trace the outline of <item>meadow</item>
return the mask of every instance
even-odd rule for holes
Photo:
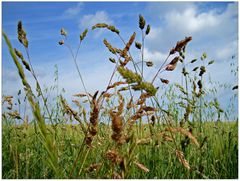
[[[203,53],[201,57],[191,60],[185,58],[188,43],[195,39],[190,36],[177,41],[160,67],[150,81],[146,81],[144,75],[144,67],[153,67],[153,62],[144,58],[144,44],[152,28],[141,14],[138,23],[141,40],[136,40],[136,32],[132,33],[128,40],[124,40],[119,29],[114,26],[103,23],[96,24],[90,30],[86,29],[80,34],[78,48],[76,54],[66,42],[68,34],[64,27],[59,31],[63,38],[57,43],[65,48],[72,54],[72,61],[75,65],[83,91],[72,96],[72,100],[64,99],[64,93],[56,90],[58,86],[53,86],[51,91],[57,91],[56,99],[49,101],[46,97],[47,92],[40,84],[29,55],[29,45],[26,32],[20,20],[17,29],[19,42],[22,46],[23,51],[14,49],[5,31],[3,33],[3,39],[7,45],[11,56],[24,88],[19,88],[18,98],[8,95],[2,95],[2,179],[26,179],[79,178],[86,179],[90,178],[115,179],[232,179],[238,179],[238,119],[232,120],[226,120],[234,112],[222,109],[216,96],[218,88],[213,85],[210,89],[205,86],[207,80],[205,76],[208,66],[214,66],[214,61],[208,59],[207,54]],[[81,45],[90,31],[94,31],[98,29],[109,31],[123,43],[123,48],[113,47],[107,39],[102,40],[107,50],[113,55],[109,58],[109,62],[115,65],[112,75],[107,83],[106,90],[101,92],[97,90],[92,94],[88,92],[78,66],[77,59]],[[175,73],[177,66],[181,67],[182,82],[173,84],[165,77],[161,76],[163,72]],[[137,63],[130,51],[134,48],[140,51],[141,61]],[[238,85],[229,85],[232,92],[232,99],[237,99]],[[30,72],[35,81],[35,86],[30,84],[26,75],[26,71]],[[26,114],[26,105],[30,105],[32,114]],[[25,107],[25,111],[19,111],[18,107]],[[113,81],[115,76],[119,77],[119,81]],[[58,77],[57,69],[55,79],[57,84]],[[189,65],[194,65],[194,69],[190,69]],[[24,99],[19,98],[22,94]],[[233,71],[237,71],[236,66]]]

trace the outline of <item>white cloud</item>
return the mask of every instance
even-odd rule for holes
[[[113,22],[109,17],[107,13],[104,11],[98,11],[94,14],[84,15],[81,19],[79,24],[79,28],[80,27],[88,28],[98,23],[103,23],[112,24]]]
[[[227,44],[222,46],[221,51],[217,50],[216,53],[216,57],[217,59],[221,59],[225,60],[231,57],[236,54],[238,50],[237,51],[238,43],[236,39],[235,41],[231,42],[230,42]]]
[[[17,70],[9,69],[9,68],[7,69],[2,69],[3,73],[2,71],[2,94],[5,95],[16,95],[18,90],[20,89],[21,85],[21,83]]]
[[[83,8],[83,3],[79,3],[74,7],[68,8],[64,13],[63,15],[66,17],[72,17],[78,15]]]
[[[113,23],[113,21],[105,11],[98,11],[94,14],[84,15],[79,22],[79,28],[90,28],[94,25],[98,23],[114,24]],[[102,35],[104,31],[103,29],[99,29],[98,31],[94,31],[94,37],[97,38],[101,35]]]
[[[154,62],[156,63],[164,61],[168,55],[166,54],[168,53],[163,53],[159,51],[150,51],[150,50],[146,48],[144,52],[145,58],[148,62],[149,60]]]
[[[220,21],[218,17],[219,16],[215,14],[214,11],[211,11],[207,13],[202,13],[198,14],[197,11],[198,10],[194,7],[187,9],[183,12],[178,12],[174,11],[169,13],[167,13],[165,17],[167,22],[168,22],[170,27],[174,28],[174,27],[181,31],[183,31],[193,34],[191,33],[195,33],[203,31],[205,29],[210,29],[219,25]]]
[[[146,12],[146,13],[150,15],[153,18],[157,18],[163,20],[164,15],[165,15],[171,11],[177,11],[181,13],[185,11],[187,9],[194,7],[194,3],[190,2],[183,2],[185,3],[179,2],[160,2],[162,3],[156,2],[152,2],[154,3],[150,3],[148,7],[147,5]],[[155,14],[154,15],[154,16],[151,15]]]
[[[9,68],[1,70],[3,71],[2,76],[3,83],[4,82],[13,81],[17,81],[18,79],[18,75],[17,71],[16,71],[12,69]]]
[[[187,6],[183,9],[179,9],[175,7],[171,7],[171,3],[170,3],[165,14],[159,13],[163,19],[164,24],[159,27],[154,25],[149,36],[149,42],[148,47],[151,51],[155,50],[156,51],[168,51],[171,47],[175,45],[176,41],[183,39],[186,36],[192,36],[193,38],[192,43],[196,43],[193,47],[198,49],[203,49],[216,52],[214,50],[219,49],[222,45],[226,45],[230,41],[232,41],[237,38],[237,7],[236,3],[229,4],[224,12],[219,13],[218,9],[214,9],[207,11],[201,12],[196,4]]]

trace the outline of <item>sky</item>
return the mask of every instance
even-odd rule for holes
[[[88,91],[92,93],[98,90],[104,90],[114,68],[114,64],[111,64],[107,59],[112,56],[107,50],[103,43],[104,37],[115,47],[124,47],[119,38],[110,32],[102,30],[91,30],[92,26],[97,23],[107,23],[116,26],[120,31],[121,36],[127,41],[134,31],[137,33],[136,40],[141,42],[141,32],[138,27],[138,17],[141,13],[146,20],[147,24],[151,24],[151,33],[146,37],[144,50],[145,60],[153,61],[154,67],[144,69],[144,75],[146,80],[150,80],[166,57],[170,49],[175,46],[176,42],[183,39],[187,36],[192,36],[193,40],[188,44],[187,48],[186,59],[188,62],[195,58],[199,59],[205,51],[207,54],[207,60],[215,60],[215,64],[209,67],[206,75],[206,79],[210,75],[212,80],[221,84],[228,83],[236,85],[239,79],[231,73],[231,63],[235,63],[235,69],[238,64],[238,2],[2,2],[2,29],[9,37],[14,47],[24,52],[23,48],[18,41],[17,36],[17,22],[21,20],[26,31],[29,42],[29,50],[32,63],[41,85],[48,87],[54,84],[54,66],[57,65],[59,74],[59,87],[65,89],[66,97],[70,99],[71,95],[84,91],[80,81],[70,53],[65,46],[61,46],[57,43],[63,38],[60,34],[60,29],[64,28],[68,34],[66,42],[76,52],[79,41],[79,35],[88,27],[89,33],[83,42],[80,49],[77,61]],[[21,85],[16,68],[7,50],[5,42],[2,43],[2,95],[16,95]],[[231,89],[219,89],[218,96],[221,106],[226,109],[229,104],[229,100],[233,93]],[[176,73],[165,73],[160,76],[167,79],[172,83],[181,81],[181,67],[177,67]],[[131,52],[140,62],[140,57],[139,52],[132,46]],[[28,80],[33,84],[33,79],[29,73],[27,73]],[[157,80],[154,85],[158,86],[161,82]],[[234,100],[235,107],[237,107],[237,100]],[[212,87],[211,83],[205,86]]]

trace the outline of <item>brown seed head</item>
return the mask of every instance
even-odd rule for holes
[[[19,112],[16,110],[12,112],[10,112],[8,113],[10,117],[12,117],[14,119],[21,119]]]
[[[133,163],[140,169],[146,173],[150,172],[149,171],[149,169],[147,167],[140,163],[136,162]]]
[[[182,50],[184,46],[185,47],[189,41],[190,42],[192,39],[192,37],[186,37],[185,39],[177,42],[175,47],[170,50],[170,55],[176,53],[174,52],[179,52],[179,54]]]
[[[184,40],[178,41],[175,47],[175,51],[180,52],[184,46],[186,46],[188,42],[190,42],[192,39],[192,37],[186,37]]]
[[[182,163],[183,166],[189,170],[190,170],[190,166],[188,162],[184,157],[184,156],[183,152],[182,152],[178,150],[175,151],[177,158],[178,158],[180,163]]]
[[[61,28],[60,33],[61,35],[66,36],[67,36],[67,32],[63,29],[65,28]]]
[[[146,64],[148,67],[152,67],[153,66],[153,62],[151,61],[147,61]]]
[[[127,64],[131,59],[132,61],[131,57],[126,54],[125,57],[125,58],[124,62],[120,61],[121,66],[123,66],[127,65]]]
[[[58,43],[60,44],[58,45],[63,45],[64,44],[64,40],[60,40]]]
[[[120,55],[121,57],[125,58],[127,56],[127,52],[128,52],[131,46],[135,39],[136,35],[135,31],[130,38],[128,42],[123,50]]]
[[[111,161],[111,162],[115,164],[120,162],[121,161],[121,157],[120,156],[116,150],[108,150],[105,155],[107,159]]]
[[[160,78],[161,82],[165,84],[168,84],[169,82],[169,80]]]
[[[86,172],[92,172],[98,170],[102,165],[102,163],[94,163],[96,164],[92,164],[84,170],[88,171]]]
[[[23,28],[22,23],[20,20],[18,23],[18,39],[20,43],[24,45],[25,48],[28,48],[28,40],[27,39],[25,30]]]

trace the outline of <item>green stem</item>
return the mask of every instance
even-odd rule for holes
[[[40,94],[42,99],[47,112],[49,116],[50,121],[53,125],[52,119],[52,115],[51,115],[49,110],[47,104],[46,100],[43,94],[43,92],[41,88],[40,84],[37,78],[31,62],[30,56],[28,48],[25,48],[25,49],[28,59],[31,69],[31,71],[30,71],[35,80],[39,86],[39,88]]]
[[[143,71],[144,65],[144,34],[142,29],[142,48],[141,53],[142,65],[142,69],[141,74],[143,78],[143,73],[144,69]]]
[[[84,158],[82,162],[82,164],[78,173],[79,177],[81,173],[86,160],[88,155],[90,151],[90,148],[87,148],[87,151],[85,153]]]
[[[72,175],[76,167],[77,163],[79,159],[84,146],[85,140],[85,138],[82,143],[76,158],[73,164],[73,166],[70,173],[69,178],[72,178]]]
[[[85,93],[87,96],[89,102],[91,102],[89,97],[88,92],[86,88],[85,84],[83,80],[83,78],[80,72],[80,70],[76,61],[79,50],[81,45],[81,41],[80,41],[77,51],[76,55],[74,57],[74,54],[71,47],[67,44],[66,45],[70,52],[74,62],[76,68],[80,79],[84,89]]]

